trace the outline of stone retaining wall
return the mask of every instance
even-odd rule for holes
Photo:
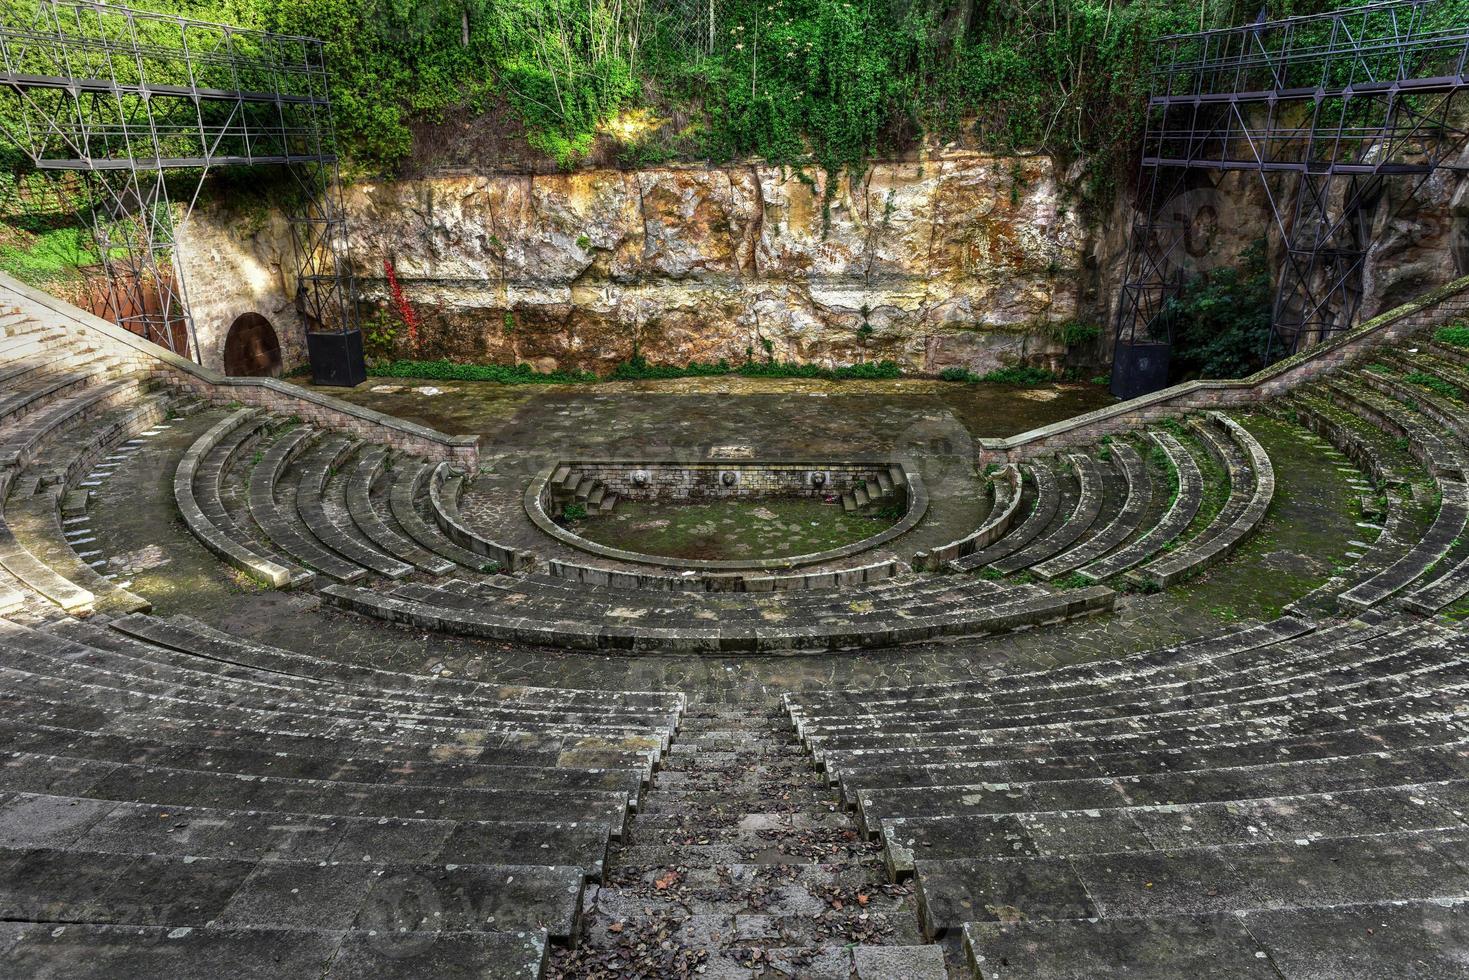
[[[1094,444],[1106,435],[1132,431],[1148,423],[1187,412],[1208,409],[1245,409],[1256,407],[1320,377],[1361,360],[1377,348],[1469,314],[1469,275],[1430,291],[1408,303],[1373,318],[1333,340],[1272,365],[1244,379],[1188,382],[1007,438],[980,440],[976,456],[978,464],[1029,459],[1067,448]]]
[[[659,500],[740,499],[758,497],[801,497],[822,498],[845,493],[864,483],[876,484],[878,473],[886,473],[889,463],[842,463],[802,462],[788,463],[716,461],[704,463],[671,462],[578,461],[566,463],[573,471],[602,483],[609,491],[630,500]]]
[[[225,377],[151,343],[125,329],[0,273],[0,293],[13,293],[25,308],[44,307],[69,331],[90,333],[137,352],[153,379],[215,403],[245,405],[281,415],[299,417],[303,422],[437,461],[447,461],[467,470],[478,466],[479,440],[477,436],[453,436],[274,379]]]

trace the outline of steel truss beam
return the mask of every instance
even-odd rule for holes
[[[1231,170],[1258,173],[1274,225],[1283,243],[1267,361],[1299,351],[1351,326],[1360,306],[1362,267],[1371,243],[1373,209],[1391,180],[1405,186],[1410,197],[1436,171],[1460,168],[1469,134],[1463,127],[1465,93],[1469,91],[1469,0],[1394,0],[1358,8],[1161,39],[1156,49],[1141,159],[1138,204],[1129,229],[1129,256],[1115,316],[1117,345],[1172,338],[1168,304],[1184,288],[1192,264],[1184,252],[1191,192]]]
[[[321,40],[272,34],[87,0],[40,0],[33,17],[21,23],[0,23],[0,131],[23,151],[35,168],[65,182],[79,217],[92,229],[110,287],[103,305],[114,320],[178,353],[200,357],[177,240],[205,182],[215,168],[248,165],[281,165],[291,174],[296,206],[290,211],[298,288],[295,302],[310,330],[347,330],[355,326],[354,284],[349,276],[327,73]],[[84,175],[80,183],[67,181],[69,172]]]

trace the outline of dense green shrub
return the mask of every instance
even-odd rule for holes
[[[1161,34],[1248,21],[1258,6],[1235,0],[1065,1],[1039,5],[1017,0],[894,3],[875,0],[614,0],[134,0],[145,6],[252,27],[320,37],[328,42],[338,127],[354,160],[371,168],[390,168],[410,151],[412,122],[476,114],[499,96],[520,116],[531,144],[567,164],[579,159],[619,113],[642,108],[677,123],[676,153],[720,159],[754,153],[776,162],[812,161],[827,169],[861,168],[873,153],[910,146],[919,134],[968,135],[990,150],[1042,150],[1066,159],[1092,155],[1087,179],[1098,192],[1112,187],[1140,118],[1153,39]],[[1276,0],[1267,11],[1274,16],[1328,9],[1327,0]],[[35,0],[0,0],[0,12],[31,11]],[[711,8],[718,13],[712,37],[703,18]]]
[[[940,373],[941,380],[952,382],[1006,384],[1026,387],[1051,383],[1057,380],[1056,376],[1049,371],[1039,368],[1027,366],[1011,366],[992,370],[983,374],[976,373],[967,368],[959,367],[944,368]]]
[[[1239,378],[1262,368],[1271,327],[1272,291],[1264,241],[1257,241],[1246,250],[1237,266],[1222,267],[1189,283],[1179,296],[1169,301],[1164,313],[1173,327],[1172,372],[1179,378]]]

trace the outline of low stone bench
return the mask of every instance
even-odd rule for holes
[[[338,581],[355,582],[367,576],[366,569],[329,551],[298,523],[297,515],[277,502],[276,490],[286,469],[294,459],[308,450],[320,434],[302,425],[279,434],[250,472],[248,483],[248,507],[251,517],[271,542],[304,566]]]
[[[1238,451],[1247,457],[1242,464],[1231,459],[1229,469],[1231,490],[1229,498],[1209,526],[1182,546],[1162,558],[1155,559],[1133,574],[1156,589],[1165,588],[1209,568],[1228,557],[1259,527],[1274,497],[1275,487],[1274,469],[1267,453],[1248,431],[1231,419],[1216,413],[1210,416],[1214,423],[1228,433]],[[1209,439],[1215,430],[1201,425],[1200,433]]]
[[[1161,430],[1149,434],[1167,455],[1179,482],[1177,495],[1169,507],[1154,526],[1125,546],[1100,559],[1080,568],[1076,574],[1091,582],[1101,582],[1120,574],[1149,559],[1177,537],[1192,523],[1202,503],[1202,477],[1197,463],[1187,449],[1172,436]]]
[[[277,588],[290,588],[310,584],[312,574],[263,554],[241,541],[237,530],[220,526],[227,518],[220,496],[219,476],[228,460],[228,453],[216,460],[208,477],[200,479],[206,456],[214,453],[228,437],[235,436],[232,446],[237,449],[248,427],[252,430],[264,424],[258,412],[242,408],[215,424],[186,451],[174,474],[174,498],[186,526],[205,547],[227,563],[251,576]]]
[[[1051,524],[1040,537],[1010,556],[994,563],[994,569],[1007,574],[1027,570],[1038,563],[1050,558],[1069,547],[1089,531],[1100,514],[1103,494],[1102,475],[1097,463],[1089,457],[1073,454],[1065,457],[1077,477],[1078,491],[1072,508],[1061,508]]]
[[[992,496],[992,505],[988,516],[978,528],[953,542],[915,554],[911,563],[915,571],[937,571],[951,562],[988,547],[1009,532],[1014,522],[1019,516],[1022,497],[1022,483],[1020,469],[1013,464],[1008,464],[987,480]]]

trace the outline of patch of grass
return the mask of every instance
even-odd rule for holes
[[[1436,393],[1455,400],[1460,399],[1460,391],[1458,387],[1436,376],[1421,372],[1415,372],[1405,375],[1404,381],[1423,387]]]
[[[1463,348],[1469,348],[1469,323],[1460,322],[1455,324],[1443,327],[1436,330],[1433,336],[1435,341],[1445,345]]]
[[[570,522],[582,520],[586,518],[588,514],[586,506],[578,503],[569,503],[564,506],[562,513],[562,517],[565,521]]]
[[[0,269],[29,285],[39,287],[60,281],[72,281],[80,278],[79,269],[100,263],[100,256],[89,233],[73,226],[37,232],[26,245],[8,244],[0,247]],[[118,250],[118,254],[125,254],[125,250]]]

